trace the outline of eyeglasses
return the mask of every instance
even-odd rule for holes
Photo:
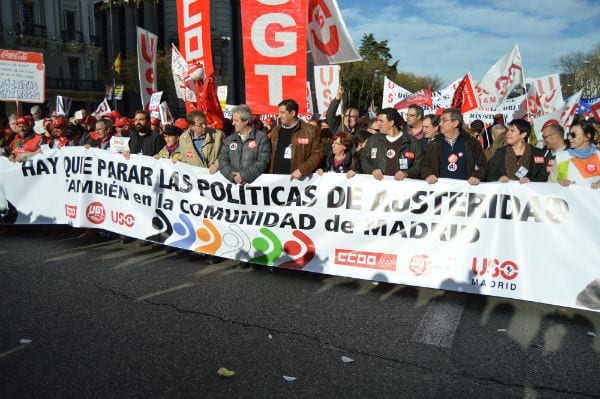
[[[451,119],[440,119],[440,122],[450,122],[453,120]]]
[[[192,125],[196,127],[201,127],[207,124],[205,123],[207,122],[199,122],[199,123]]]
[[[332,145],[344,145],[342,143],[338,142],[332,142]]]
[[[568,135],[572,138],[574,139],[577,135],[577,133],[573,132],[568,132]]]
[[[552,135],[558,134],[554,132],[552,133],[551,133],[547,135],[542,135],[543,140],[545,140],[549,137],[554,136]]]

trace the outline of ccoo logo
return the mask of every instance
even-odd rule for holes
[[[104,206],[99,202],[92,202],[86,209],[86,216],[89,221],[94,224],[102,224],[105,220],[106,215]]]

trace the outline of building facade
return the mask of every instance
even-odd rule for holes
[[[0,48],[43,53],[46,67],[46,103],[42,106],[47,113],[55,108],[56,95],[71,97],[73,101],[71,113],[76,109],[84,107],[93,112],[104,97],[106,87],[115,82],[120,83],[124,76],[113,75],[112,66],[118,53],[130,58],[136,56],[136,25],[158,35],[158,48],[170,56],[171,43],[178,44],[176,0],[3,0],[0,4]],[[228,102],[238,103],[243,100],[243,61],[241,49],[240,9],[239,0],[211,0],[211,27],[213,62],[218,85],[228,85]],[[111,106],[127,116],[141,107],[138,84],[131,80],[126,85],[123,100],[111,102]],[[157,80],[164,83],[164,87],[157,87],[165,92],[165,97],[175,115],[182,112],[183,103],[176,99],[172,85],[167,84],[171,76],[158,76]],[[0,102],[0,119],[15,111],[15,103]],[[157,72],[166,75],[171,72],[169,68],[159,66]],[[34,104],[23,104],[24,113]]]

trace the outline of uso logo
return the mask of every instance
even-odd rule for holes
[[[89,221],[94,224],[101,224],[105,221],[106,215],[104,206],[99,202],[92,202],[86,209],[86,216]]]
[[[116,212],[115,211],[111,211],[111,218],[112,222],[119,225],[123,225],[130,228],[134,226],[135,220],[134,216],[131,214],[126,214],[120,211]]]

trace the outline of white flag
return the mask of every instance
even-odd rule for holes
[[[56,97],[56,113],[64,116],[68,116],[69,112],[72,102],[72,98],[58,95]]]
[[[151,94],[157,90],[156,73],[156,60],[157,42],[158,36],[138,26],[136,27],[138,66],[140,85],[140,91],[142,107],[146,107],[150,99]]]
[[[308,0],[308,41],[312,56],[315,65],[325,65],[337,63],[353,62],[363,60],[355,48],[352,40],[342,17],[336,0]]]
[[[167,102],[163,100],[163,102],[159,104],[159,108],[160,118],[162,124],[168,124],[173,123],[174,119],[171,113]]]
[[[522,61],[517,44],[512,50],[497,61],[490,69],[482,79],[477,87],[477,91],[480,101],[481,107],[498,107],[518,84],[524,87]]]

